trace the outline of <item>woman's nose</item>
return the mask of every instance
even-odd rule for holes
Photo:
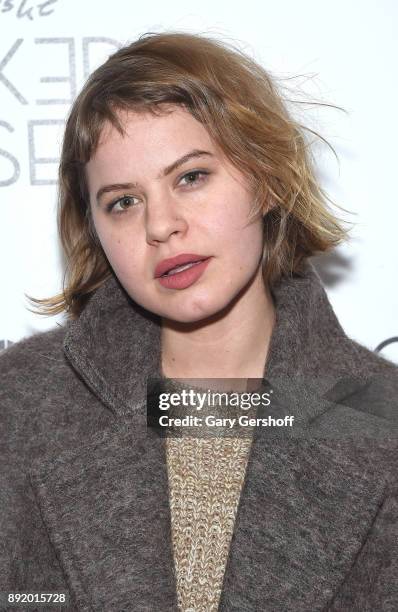
[[[146,240],[149,244],[154,243],[167,241],[169,236],[177,232],[184,233],[187,228],[187,223],[183,214],[176,202],[170,197],[162,196],[147,202],[145,217]]]

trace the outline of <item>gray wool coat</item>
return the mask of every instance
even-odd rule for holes
[[[177,612],[177,602],[172,550],[165,440],[146,427],[146,380],[160,371],[160,321],[133,303],[113,276],[91,298],[79,319],[47,332],[38,333],[11,346],[0,355],[0,414],[1,436],[0,490],[0,590],[36,593],[68,592],[68,606],[35,609],[98,611]],[[301,392],[296,395],[296,413],[312,434],[295,438],[256,436],[252,445],[225,572],[219,610],[225,612],[397,611],[398,607],[398,508],[397,483],[398,367],[348,338],[339,324],[314,268],[309,263],[304,275],[281,281],[273,290],[277,316],[265,372],[269,381],[299,380]]]

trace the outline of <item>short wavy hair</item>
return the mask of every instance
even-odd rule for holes
[[[124,133],[118,114],[122,109],[158,114],[164,112],[164,105],[181,105],[206,128],[210,136],[230,161],[245,175],[254,193],[253,215],[262,214],[264,233],[262,268],[264,281],[271,286],[285,275],[300,274],[305,260],[310,256],[329,250],[346,238],[348,232],[329,208],[330,199],[322,189],[315,176],[313,156],[304,130],[315,133],[299,124],[288,111],[288,106],[271,75],[260,65],[235,46],[209,36],[182,32],[153,33],[149,32],[115,53],[91,74],[72,107],[66,125],[59,168],[59,192],[58,229],[66,260],[62,292],[54,297],[43,299],[29,298],[37,307],[40,314],[52,315],[64,312],[72,319],[79,316],[91,295],[113,272],[96,234],[91,215],[84,167],[96,150],[104,125],[108,122]]]

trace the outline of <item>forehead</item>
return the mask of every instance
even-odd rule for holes
[[[141,186],[148,181],[157,180],[164,169],[193,150],[207,151],[212,155],[203,157],[201,162],[212,160],[235,180],[245,181],[239,169],[235,167],[220,147],[210,136],[206,128],[183,107],[176,105],[170,105],[159,114],[126,110],[117,112],[117,117],[122,129],[120,130],[109,122],[103,127],[97,148],[86,165],[85,173],[90,191],[97,188],[98,184],[131,182]]]
[[[100,150],[110,149],[114,146],[133,147],[136,152],[151,148],[154,154],[158,148],[167,149],[175,147],[185,147],[195,139],[195,144],[205,145],[215,150],[216,146],[212,141],[205,127],[184,108],[176,105],[163,105],[155,114],[148,111],[120,110],[116,112],[117,119],[121,127],[121,131],[108,121],[104,125],[100,134],[98,145],[92,157],[96,157]]]

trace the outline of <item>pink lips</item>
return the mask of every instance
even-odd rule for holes
[[[157,279],[160,284],[166,288],[171,289],[184,289],[192,285],[200,278],[211,261],[211,257],[192,265],[191,267],[185,270],[167,275],[158,277]]]
[[[166,259],[162,261],[156,266],[155,271],[155,279],[161,276],[173,268],[179,266],[189,263],[198,261],[208,259],[208,256],[189,253],[183,253],[172,258]]]

